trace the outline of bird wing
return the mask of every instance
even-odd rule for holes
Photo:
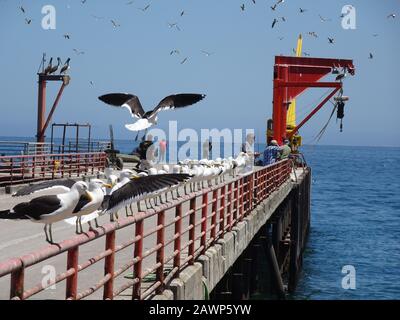
[[[121,208],[131,203],[140,199],[140,197],[153,193],[162,189],[170,187],[178,184],[181,182],[188,180],[191,176],[187,174],[162,174],[160,175],[153,175],[136,178],[132,180],[117,190],[113,192],[110,196],[105,202],[107,202],[107,209],[104,211],[107,213],[116,212]]]
[[[54,180],[42,182],[41,183],[35,184],[28,186],[22,188],[13,194],[12,196],[15,197],[25,196],[33,194],[37,195],[40,194],[44,195],[45,194],[54,191],[58,191],[62,190],[62,191],[66,192],[70,191],[70,189],[75,183],[75,181],[71,179],[63,179],[59,180]]]
[[[163,110],[167,110],[171,109],[180,108],[192,105],[200,101],[205,98],[205,95],[201,94],[175,94],[177,95],[172,95],[168,96],[161,100],[157,106],[151,111],[150,111],[145,114],[149,117]]]
[[[43,196],[32,199],[30,202],[21,203],[15,206],[12,210],[16,216],[20,219],[29,218],[35,220],[41,220],[41,216],[51,215],[54,212],[61,208],[61,200],[55,195],[46,195],[48,196]]]
[[[130,124],[126,124],[125,126],[128,130],[133,131],[141,131],[146,129],[150,127],[151,127],[152,123],[147,120],[149,119],[140,119],[135,122],[136,123]]]
[[[144,114],[145,113],[138,97],[134,95],[125,93],[112,93],[110,94],[103,95],[99,97],[98,98],[98,99],[111,106],[124,107],[128,109],[133,117],[142,118]]]

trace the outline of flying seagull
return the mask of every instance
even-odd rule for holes
[[[328,37],[328,40],[330,44],[334,44],[334,38],[332,38]]]
[[[78,55],[85,54],[85,52],[83,51],[79,51],[78,49],[74,48],[73,51]]]
[[[299,9],[300,13],[303,13],[307,11],[307,10],[300,7]]]
[[[209,56],[213,54],[213,53],[205,51],[206,50],[201,50],[202,53],[208,57]]]
[[[275,17],[272,23],[272,26],[270,27],[274,28],[275,25],[278,21]]]
[[[240,6],[242,11],[246,10],[245,9],[245,5],[243,4]]]
[[[143,8],[136,8],[144,12],[150,7],[150,4],[147,5]]]
[[[22,12],[25,13],[25,8],[24,10],[23,6],[21,6],[19,7]]]
[[[184,9],[182,12],[181,10],[180,16],[182,17],[185,13]]]
[[[169,28],[175,28],[179,31],[181,31],[181,30],[176,22],[172,23],[167,22],[169,23],[168,24]]]
[[[373,59],[373,54],[371,53],[369,53],[369,59]]]
[[[180,63],[180,64],[184,64],[188,59],[186,56]]]
[[[71,188],[69,192],[56,195],[48,195],[35,198],[28,202],[24,202],[17,205],[13,208],[9,210],[0,211],[0,219],[8,219],[12,220],[29,219],[33,222],[45,224],[44,229],[46,237],[46,241],[53,244],[52,229],[52,224],[54,223],[71,217],[74,210],[78,203],[81,196],[86,194],[86,195],[90,200],[90,194],[87,193],[88,187],[85,182],[80,181],[75,183]]]
[[[318,36],[316,32],[312,31],[307,33],[309,34],[309,35],[314,37],[317,38],[318,38]]]
[[[331,21],[331,19],[329,19],[325,18],[320,15],[319,16],[319,17],[322,23],[323,22]]]
[[[179,55],[180,53],[181,52],[177,49],[172,50],[170,51],[170,55],[177,54]]]
[[[26,25],[27,23],[29,25],[32,21],[32,19],[25,18]]]
[[[134,95],[126,93],[112,93],[98,97],[101,101],[112,106],[123,107],[129,110],[131,116],[140,119],[135,122],[136,123],[124,125],[128,130],[137,131],[145,130],[153,125],[157,124],[158,114],[160,111],[172,109],[181,108],[195,104],[205,98],[205,95],[201,94],[189,94],[185,93],[181,94],[170,95],[161,100],[156,107],[152,110],[145,112],[138,97]]]
[[[395,18],[396,16],[396,14],[394,13],[392,13],[388,15],[387,18]]]
[[[63,36],[64,38],[69,40],[70,39],[70,35],[68,34],[64,34]]]
[[[110,20],[110,21],[112,24],[114,28],[120,27],[120,23],[119,25],[115,20]]]
[[[273,11],[275,11],[277,6],[277,4],[274,4],[274,5],[270,7]]]

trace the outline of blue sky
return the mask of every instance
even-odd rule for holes
[[[100,1],[88,0],[83,4],[78,0],[17,1],[0,0],[0,68],[1,98],[0,136],[34,136],[36,127],[37,73],[42,53],[46,52],[48,57],[71,58],[71,81],[53,118],[55,122],[91,122],[96,137],[108,137],[108,125],[112,123],[117,138],[133,138],[135,134],[126,130],[123,124],[131,122],[127,111],[109,107],[97,100],[98,95],[110,92],[129,92],[139,96],[145,108],[151,108],[167,94],[182,92],[196,92],[208,94],[204,101],[190,108],[174,112],[165,112],[160,115],[159,128],[168,128],[168,120],[177,120],[180,128],[254,128],[259,139],[263,139],[266,123],[272,112],[272,69],[275,54],[291,55],[299,33],[304,34],[303,50],[317,57],[353,58],[357,75],[345,80],[345,94],[350,96],[344,121],[344,132],[340,134],[338,125],[333,120],[319,144],[400,146],[398,123],[400,116],[398,101],[400,66],[399,62],[400,0],[371,1],[335,1],[287,0],[273,11],[269,8],[276,1],[268,0],[257,0],[255,5],[249,0],[136,0],[128,6],[129,0]],[[331,104],[327,106],[301,130],[305,142],[310,143],[326,122],[332,109]],[[325,90],[314,89],[297,100],[299,113],[305,116]],[[341,26],[341,8],[349,3],[356,8],[356,30],[344,30]],[[52,4],[56,9],[56,30],[45,30],[41,28],[42,5]],[[48,110],[56,92],[56,85],[50,83],[48,93]],[[280,21],[272,30],[271,25],[273,18],[283,16],[287,22]],[[168,27],[167,22],[177,22],[181,31]],[[320,36],[316,39],[306,34],[313,30]],[[170,55],[172,49],[180,49],[180,56]],[[327,36],[336,38],[334,46],[328,43]],[[110,19],[116,20],[120,27],[114,29]],[[73,48],[86,52],[79,56],[74,53]],[[146,12],[136,9],[151,4]],[[398,14],[394,20],[386,17],[391,13]],[[320,22],[319,15],[332,20]],[[212,52],[211,56],[205,56],[200,50]],[[24,18],[33,19],[30,25],[25,23]],[[299,14],[299,6],[308,10]],[[241,3],[245,3],[245,12],[240,9]],[[70,35],[69,41],[63,38],[66,33]],[[368,59],[370,51],[374,56],[373,60]],[[187,56],[187,63],[179,64]],[[23,5],[25,14],[18,8]],[[93,15],[105,18],[96,20]]]

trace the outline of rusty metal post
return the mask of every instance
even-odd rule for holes
[[[105,276],[109,274],[111,275],[110,279],[105,283],[104,287],[103,298],[104,300],[109,299],[113,299],[113,294],[114,274],[115,252],[115,230],[113,230],[106,235],[106,243],[105,250],[111,250],[111,254],[106,257],[105,259],[104,272]]]
[[[174,256],[174,267],[180,268],[181,256],[181,244],[182,216],[182,205],[180,202],[176,207],[175,216],[177,220],[176,219],[175,226],[175,235],[178,235],[177,236],[174,242],[174,251],[178,253]]]
[[[220,224],[219,226],[219,230],[223,232],[221,233],[224,234],[225,224],[225,206],[226,200],[225,202],[226,190],[226,185],[223,185],[221,188],[221,196],[220,203],[219,220]]]
[[[162,211],[158,213],[157,222],[157,226],[161,227],[157,232],[157,246],[161,244],[161,247],[157,250],[156,259],[156,263],[160,263],[160,265],[157,269],[156,274],[156,281],[161,283],[161,285],[156,289],[156,293],[159,294],[164,290],[164,266],[165,244],[165,211]]]
[[[10,295],[10,299],[17,297],[22,300],[23,299],[24,285],[24,268],[22,267],[11,273]]]
[[[66,299],[71,298],[75,300],[77,295],[78,277],[78,262],[79,250],[79,246],[74,247],[69,250],[68,249],[67,264],[67,270],[71,269],[72,268],[74,269],[74,273],[66,279]]]
[[[203,193],[202,206],[202,219],[201,230],[202,234],[201,239],[201,246],[203,247],[202,252],[202,254],[205,254],[206,249],[207,229],[207,224],[208,204],[208,193],[207,191],[204,195]]]
[[[232,183],[229,183],[228,186],[228,196],[227,203],[228,201],[227,212],[227,222],[228,232],[231,231],[232,227]]]
[[[134,278],[138,278],[138,280],[133,286],[132,299],[134,300],[135,299],[139,300],[140,298],[141,293],[142,271],[143,244],[143,231],[144,231],[143,227],[144,223],[143,219],[140,219],[140,220],[136,222],[135,235],[136,238],[141,237],[135,242],[134,251],[134,259],[138,259],[138,263],[134,264],[133,270]]]
[[[243,207],[244,202],[243,200],[244,186],[244,182],[242,177],[239,181],[240,181],[239,186],[240,184],[239,202],[239,221],[242,221],[243,219],[243,212],[244,214]]]
[[[45,140],[43,129],[45,125],[46,102],[46,80],[41,76],[43,75],[39,75],[38,96],[38,104],[37,125],[37,135],[36,135],[38,144],[39,143],[43,143]]]
[[[238,218],[239,206],[239,182],[237,181],[235,181],[234,188],[235,188],[234,205],[234,214],[233,219],[235,222],[236,223]]]
[[[217,217],[218,199],[218,190],[214,190],[213,193],[212,212],[211,225],[211,229],[210,238],[213,240],[211,241],[215,241],[216,235],[216,225]]]
[[[190,210],[192,211],[189,217],[189,226],[193,227],[189,230],[189,239],[190,243],[188,251],[188,255],[190,256],[189,265],[193,265],[194,263],[195,243],[195,234],[196,214],[196,198],[192,198],[191,200],[190,198]]]

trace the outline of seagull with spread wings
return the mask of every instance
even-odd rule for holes
[[[147,129],[153,125],[157,124],[158,114],[160,111],[172,109],[181,108],[195,104],[205,98],[205,95],[188,93],[170,95],[161,100],[156,107],[152,110],[145,112],[138,97],[132,94],[124,93],[112,93],[98,97],[101,101],[112,106],[121,107],[128,109],[132,117],[139,119],[133,124],[126,124],[125,126],[128,130],[135,131],[139,131]]]

